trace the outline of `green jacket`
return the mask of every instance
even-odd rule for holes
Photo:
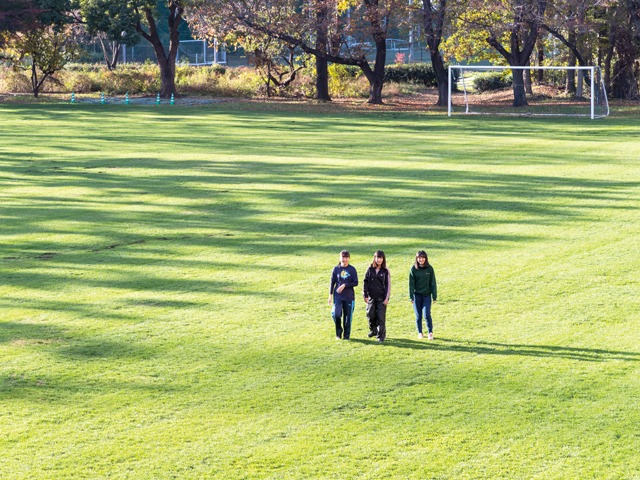
[[[431,295],[433,300],[437,301],[437,288],[435,275],[433,267],[430,265],[425,268],[418,268],[414,265],[411,269],[409,277],[409,295],[411,300],[414,301],[414,292],[426,296]]]

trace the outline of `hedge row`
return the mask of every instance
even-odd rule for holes
[[[503,72],[487,72],[476,76],[473,80],[473,85],[475,90],[480,93],[490,91],[506,88],[512,86],[513,82],[513,78],[511,74],[506,74],[504,70]]]
[[[414,63],[410,64],[403,64],[389,65],[385,67],[385,82],[395,82],[399,83],[403,82],[417,84],[421,84],[427,87],[437,87],[437,82],[435,73],[431,64],[423,63]]]
[[[420,84],[429,87],[437,87],[437,82],[435,73],[431,63],[413,63],[411,64],[403,64],[387,65],[385,68],[385,82],[406,83]],[[363,74],[359,66],[344,65],[339,68],[344,72],[347,77],[356,78]]]

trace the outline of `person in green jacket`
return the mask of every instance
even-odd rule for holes
[[[435,303],[437,299],[437,288],[435,275],[433,267],[429,264],[426,252],[421,250],[417,252],[415,263],[411,268],[409,278],[409,296],[414,308],[418,335],[420,339],[424,337],[422,330],[422,317],[424,316],[427,324],[429,341],[433,339],[433,329],[431,313],[431,302]]]

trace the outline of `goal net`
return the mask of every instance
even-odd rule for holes
[[[449,66],[448,115],[463,114],[528,115],[565,116],[583,116],[592,118],[601,118],[609,115],[609,106],[600,68],[596,66],[582,67],[545,67],[531,66],[523,67],[461,66]]]

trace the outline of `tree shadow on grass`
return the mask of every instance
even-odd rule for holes
[[[27,180],[34,187],[52,188],[107,188],[104,196],[70,200],[65,197],[8,196],[2,211],[5,235],[22,235],[34,233],[66,234],[68,229],[51,226],[51,219],[73,220],[84,236],[96,237],[96,241],[143,242],[152,237],[119,233],[112,226],[124,224],[155,225],[159,230],[174,233],[196,228],[205,231],[225,230],[240,233],[320,233],[332,231],[339,221],[342,236],[371,236],[432,238],[456,236],[456,245],[483,243],[492,240],[493,233],[474,238],[475,233],[459,228],[501,224],[550,225],[579,221],[594,222],[594,212],[601,210],[633,210],[628,198],[633,199],[639,182],[551,176],[469,172],[425,168],[421,171],[376,167],[380,179],[371,177],[370,167],[352,167],[341,170],[324,166],[298,162],[210,162],[206,172],[198,173],[199,163],[150,160],[154,169],[165,171],[166,175],[139,177],[104,173],[95,177],[79,176],[73,171],[60,173],[60,178]],[[55,248],[40,239],[20,243],[21,250],[51,250]],[[365,207],[382,210],[369,225],[360,210]],[[140,192],[163,195],[163,200],[147,200]],[[512,234],[511,238],[495,238],[496,241],[520,241],[524,239]],[[178,168],[192,170],[187,176],[172,172]],[[192,205],[178,205],[170,199],[176,199]],[[23,174],[18,166],[5,168]],[[110,191],[105,181],[113,184],[117,191]],[[425,214],[425,202],[430,206]]]
[[[48,349],[57,356],[79,360],[83,360],[91,358],[124,358],[147,359],[157,354],[157,350],[131,342],[123,342],[108,340],[99,336],[83,334],[71,329],[49,324],[36,324],[24,322],[0,322],[0,345],[6,344],[18,348],[43,347]]]
[[[390,338],[385,341],[384,345],[389,347],[438,352],[442,351],[483,355],[519,356],[532,357],[555,358],[593,362],[601,362],[615,360],[640,362],[640,352],[619,351],[615,350],[597,349],[544,345],[533,345],[464,341],[442,338],[431,341],[424,341]],[[350,341],[365,344],[378,344],[375,340],[353,339]]]
[[[40,323],[16,322],[10,322],[2,321],[0,324],[0,345],[7,344],[23,345],[38,344],[44,344],[49,343],[53,339],[59,338],[64,334],[65,330],[55,325]]]

